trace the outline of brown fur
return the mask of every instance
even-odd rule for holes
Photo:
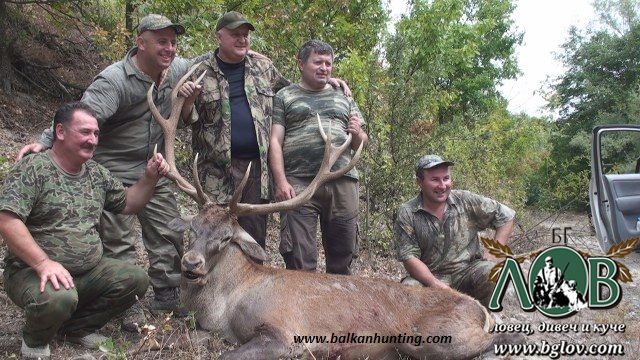
[[[398,358],[401,354],[417,358],[444,359],[470,358],[492,349],[496,341],[511,341],[487,332],[486,328],[491,325],[491,316],[475,299],[452,290],[406,286],[387,280],[283,270],[255,264],[245,253],[249,253],[254,258],[263,251],[255,241],[239,227],[233,217],[216,206],[208,206],[193,221],[191,227],[195,236],[190,250],[183,258],[183,301],[189,309],[195,311],[198,323],[205,329],[219,332],[230,341],[245,344],[222,356],[231,359],[271,359],[286,356],[297,356],[309,351],[319,358],[354,359],[368,357],[373,359]],[[294,344],[294,335],[345,335],[349,333],[364,335],[421,335],[424,340],[429,335],[451,335],[451,344],[421,344],[417,346],[409,343],[387,344]],[[188,280],[195,275],[199,275],[198,279]]]

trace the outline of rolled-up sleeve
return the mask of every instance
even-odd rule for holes
[[[469,199],[472,205],[473,214],[479,228],[484,229],[489,227],[495,229],[499,228],[515,218],[515,211],[507,206],[495,200],[479,195],[471,193],[468,193]]]

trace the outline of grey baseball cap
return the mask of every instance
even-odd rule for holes
[[[223,28],[234,29],[242,25],[247,24],[250,30],[254,31],[255,27],[250,23],[244,15],[238,12],[234,11],[229,11],[231,12],[224,13],[218,20],[216,27],[216,32]]]
[[[429,169],[442,165],[452,166],[455,164],[452,162],[443,160],[440,156],[432,154],[424,156],[420,158],[416,164],[416,174],[419,174],[422,170]]]
[[[182,25],[171,22],[168,18],[162,15],[156,14],[149,14],[141,19],[138,26],[137,31],[139,35],[145,31],[154,30],[158,30],[170,27],[174,29],[177,35],[181,35],[185,33],[185,29]]]

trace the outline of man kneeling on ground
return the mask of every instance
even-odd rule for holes
[[[506,244],[513,228],[515,213],[512,209],[496,201],[468,191],[452,190],[453,181],[450,172],[450,167],[454,164],[436,155],[425,155],[416,164],[416,181],[421,193],[399,208],[394,230],[398,258],[403,264],[409,275],[401,281],[405,284],[430,286],[442,288],[452,288],[476,298],[484,305],[488,305],[494,287],[488,280],[489,272],[496,263],[484,259],[478,232],[488,228],[496,229],[495,240],[502,244]]]
[[[94,332],[110,320],[134,304],[137,297],[142,298],[148,288],[149,280],[144,270],[119,260],[103,257],[103,248],[97,230],[103,209],[117,213],[132,214],[143,208],[152,195],[157,181],[170,170],[160,153],[147,161],[145,172],[138,182],[127,189],[102,166],[91,160],[98,141],[99,127],[93,111],[85,104],[78,102],[64,105],[55,114],[53,126],[55,137],[52,149],[25,158],[14,166],[7,176],[0,191],[0,233],[9,247],[4,275],[6,292],[13,302],[25,310],[25,324],[23,329],[22,356],[28,358],[46,358],[50,356],[49,342],[57,335],[66,340],[96,349],[106,338]]]

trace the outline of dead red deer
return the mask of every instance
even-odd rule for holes
[[[493,321],[487,310],[471,297],[451,290],[407,286],[393,281],[352,276],[321,274],[272,268],[260,265],[252,260],[265,261],[266,253],[238,224],[236,216],[251,213],[268,213],[295,208],[309,199],[319,184],[341,176],[354,166],[360,155],[362,145],[346,168],[331,173],[331,167],[341,153],[350,146],[351,136],[339,147],[334,147],[319,122],[320,132],[325,141],[325,155],[318,174],[309,187],[295,198],[284,202],[260,205],[243,204],[238,202],[247,178],[237,188],[228,207],[222,207],[211,203],[201,188],[196,168],[197,156],[194,165],[195,188],[182,178],[176,169],[172,150],[182,99],[176,99],[179,83],[174,91],[174,109],[169,120],[161,117],[153,104],[150,90],[148,98],[151,109],[164,130],[167,160],[171,167],[170,177],[202,206],[198,215],[190,222],[191,236],[190,248],[182,259],[182,302],[195,313],[196,321],[205,329],[218,332],[229,341],[243,344],[236,349],[222,354],[223,359],[271,359],[300,356],[309,351],[317,358],[370,359],[397,358],[403,355],[418,358],[449,359],[470,358],[493,349],[494,344],[516,342],[512,335],[488,333]],[[428,336],[450,336],[450,343],[427,343]],[[296,336],[325,336],[325,342],[320,338],[306,338],[305,343],[295,344]],[[368,335],[373,343],[361,343],[358,339],[366,341]]]

